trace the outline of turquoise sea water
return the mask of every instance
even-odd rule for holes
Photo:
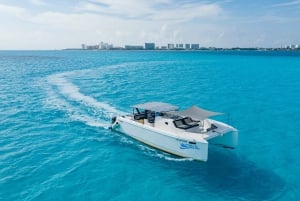
[[[136,51],[0,51],[0,200],[175,200],[281,200],[285,201],[300,200],[300,52],[226,52]],[[185,108],[194,104],[204,108],[230,114],[218,119],[229,123],[239,129],[239,147],[235,150],[222,149],[214,146],[209,147],[209,160],[205,163],[179,158],[153,149],[121,134],[112,132],[108,128],[111,116],[125,112],[130,112],[129,105],[147,101],[162,101],[171,103]]]

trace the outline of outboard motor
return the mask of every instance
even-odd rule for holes
[[[114,117],[112,117],[111,122],[111,127],[110,125],[109,129],[112,130],[115,122],[116,122],[117,118],[116,116]],[[118,124],[118,123],[117,122],[117,124]]]
[[[114,124],[116,121],[117,117],[115,115],[113,118],[112,116],[111,123],[112,124]]]

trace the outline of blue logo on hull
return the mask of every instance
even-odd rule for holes
[[[200,147],[195,144],[185,143],[180,143],[180,149],[200,149]]]

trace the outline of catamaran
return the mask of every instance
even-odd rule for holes
[[[227,148],[235,148],[238,143],[238,130],[231,126],[222,122],[211,119],[209,118],[223,113],[209,111],[195,106],[180,111],[178,107],[169,103],[157,102],[147,102],[132,106],[133,110],[131,114],[117,116],[112,118],[112,122],[111,129],[115,131],[123,133],[135,139],[155,148],[182,157],[191,158],[196,160],[207,161],[208,157],[208,144],[218,145]]]

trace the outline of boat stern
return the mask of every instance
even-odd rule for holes
[[[238,143],[238,130],[234,128],[231,129],[231,130],[224,133],[219,133],[214,137],[208,140],[209,143],[215,145],[221,146],[225,148],[231,148],[233,149],[237,147]]]
[[[111,126],[108,128],[112,130],[116,130],[116,129],[119,125],[118,118],[119,117],[116,116],[112,117],[111,122]]]

